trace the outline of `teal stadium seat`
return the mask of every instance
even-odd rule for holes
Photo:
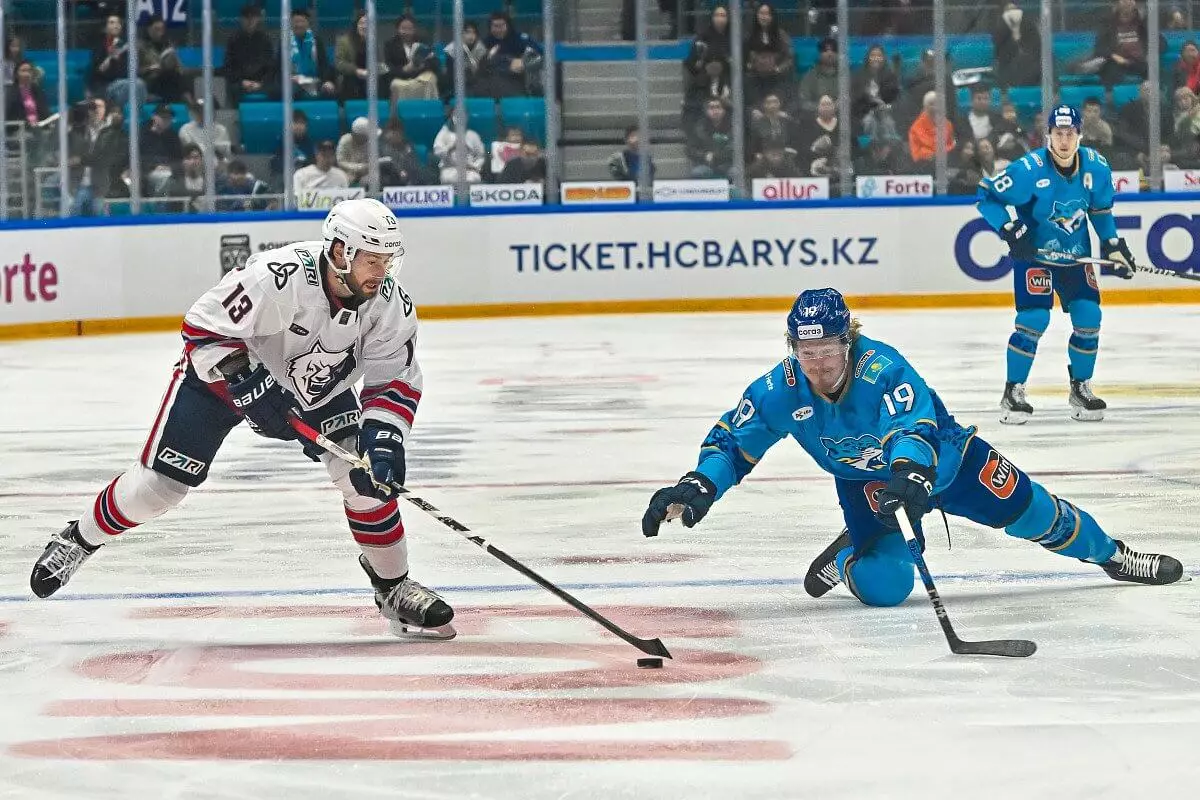
[[[430,146],[443,123],[445,118],[443,104],[438,100],[402,100],[397,103],[398,115],[404,122],[407,135],[411,143]]]
[[[1098,84],[1086,86],[1080,85],[1062,87],[1060,94],[1060,102],[1081,109],[1085,101],[1089,98],[1096,98],[1103,105],[1105,101],[1104,88]]]
[[[1009,99],[1015,107],[1019,116],[1025,119],[1030,119],[1043,108],[1041,86],[1024,86],[1022,87],[1010,87],[1009,92]]]
[[[500,113],[503,126],[519,126],[525,133],[527,137],[537,140],[541,145],[545,147],[546,129],[545,115],[546,108],[544,99],[539,97],[513,97],[500,99]]]
[[[1124,84],[1115,86],[1113,90],[1113,102],[1115,107],[1119,108],[1136,99],[1140,88],[1140,84],[1135,83],[1131,84]]]
[[[246,152],[252,154],[269,154],[275,151],[283,131],[283,121],[282,104],[274,102],[242,104],[239,110],[242,144]],[[305,112],[308,117],[310,137],[316,142],[326,139],[336,142],[340,136],[340,116],[336,101],[303,101],[294,104],[294,108]]]
[[[174,114],[173,129],[177,132],[184,124],[190,121],[190,117],[187,105],[182,103],[169,104]],[[140,117],[142,124],[148,123],[159,103],[146,103],[142,105]]]
[[[485,143],[494,140],[500,136],[495,101],[491,98],[467,98],[466,105],[469,127],[477,133]]]

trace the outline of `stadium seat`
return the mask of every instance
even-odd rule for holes
[[[169,104],[174,114],[173,128],[176,132],[186,123],[190,120],[187,105],[182,103]],[[141,110],[141,121],[143,125],[148,122],[159,104],[155,102],[143,104]]]
[[[407,135],[410,141],[415,144],[431,145],[438,131],[442,127],[445,117],[442,103],[438,100],[402,100],[397,103],[397,114],[404,122]]]
[[[1140,84],[1134,83],[1132,84],[1123,84],[1115,86],[1113,90],[1113,104],[1117,109],[1136,99],[1140,89]]]
[[[1098,84],[1089,86],[1063,86],[1060,93],[1060,102],[1081,109],[1085,100],[1093,97],[1097,99],[1103,104],[1105,100],[1104,88]]]
[[[1041,86],[1023,86],[1021,87],[1010,87],[1009,92],[1009,99],[1016,108],[1018,114],[1028,119],[1043,109]]]
[[[283,131],[283,115],[282,104],[274,102],[243,104],[239,109],[243,148],[250,154],[269,154],[275,151]],[[309,133],[314,142],[328,139],[336,142],[340,136],[340,116],[336,101],[303,101],[294,103],[294,108],[305,112],[309,120]]]
[[[525,132],[526,136],[537,140],[540,144],[545,145],[546,127],[545,115],[546,108],[544,99],[539,97],[512,97],[500,99],[500,113],[502,126],[518,126]]]
[[[495,100],[491,98],[481,98],[469,97],[466,101],[466,109],[468,117],[468,126],[473,130],[487,143],[499,137]]]

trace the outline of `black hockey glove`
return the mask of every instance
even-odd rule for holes
[[[389,485],[395,483],[403,485],[406,474],[405,455],[402,430],[392,425],[374,420],[367,420],[362,423],[358,441],[358,447],[362,455],[370,463],[370,472],[362,468],[354,468],[348,476],[359,495],[377,498],[384,501],[394,499],[399,493]]]
[[[294,397],[280,386],[264,365],[259,365],[251,371],[241,373],[226,380],[233,405],[248,421],[256,432],[269,438],[284,440],[293,440],[299,437],[289,423],[290,415],[297,412],[298,408]]]
[[[1113,274],[1120,278],[1128,280],[1133,277],[1135,261],[1128,245],[1123,238],[1114,238],[1101,243],[1101,257],[1118,263],[1113,266]]]
[[[1035,260],[1037,254],[1037,250],[1032,232],[1025,223],[1018,220],[1010,222],[1002,227],[999,234],[1008,246],[1010,257],[1016,261],[1028,262]]]
[[[683,476],[676,485],[658,490],[652,497],[642,520],[642,531],[644,536],[651,537],[658,535],[659,526],[666,520],[669,506],[677,504],[683,506],[682,520],[685,527],[692,528],[702,520],[715,500],[717,489],[710,479],[700,473],[692,471]]]
[[[931,497],[936,479],[936,469],[902,459],[892,463],[892,476],[887,486],[879,491],[877,497],[879,505],[878,517],[889,526],[895,526],[895,514],[902,508],[906,509],[910,521],[915,523],[932,509]]]

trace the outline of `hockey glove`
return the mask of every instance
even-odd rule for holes
[[[298,437],[289,422],[290,415],[298,411],[294,397],[280,386],[264,365],[260,364],[254,369],[227,379],[227,385],[233,405],[248,421],[256,432],[266,437],[283,440],[293,440]]]
[[[1035,260],[1037,253],[1037,249],[1033,239],[1033,234],[1026,224],[1018,220],[1010,222],[1002,227],[999,234],[1008,246],[1010,257],[1016,261],[1027,262]]]
[[[370,465],[370,471],[360,468],[351,469],[349,477],[356,491],[361,495],[386,501],[396,498],[399,493],[391,487],[392,483],[403,485],[406,474],[405,454],[401,429],[389,424],[373,420],[367,420],[362,423],[358,441],[359,450]]]
[[[1131,250],[1123,238],[1114,238],[1101,243],[1101,256],[1116,263],[1113,267],[1113,274],[1122,279],[1130,280],[1133,276],[1135,262]]]
[[[879,506],[878,517],[889,526],[895,526],[895,514],[902,508],[907,511],[909,519],[915,523],[932,509],[931,497],[936,479],[936,468],[925,466],[902,458],[891,464],[892,476],[887,486],[879,491],[877,497]]]
[[[652,497],[642,520],[642,531],[644,536],[651,537],[658,535],[659,526],[667,519],[669,507],[673,505],[683,505],[682,520],[685,527],[692,528],[701,521],[708,512],[717,494],[716,487],[709,478],[700,473],[692,471],[683,476],[676,485],[658,490]]]

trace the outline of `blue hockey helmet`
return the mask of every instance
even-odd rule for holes
[[[797,298],[787,318],[787,338],[793,349],[799,342],[833,338],[840,339],[848,344],[851,318],[849,310],[842,295],[836,289],[830,288],[804,290]]]
[[[1055,107],[1047,119],[1047,128],[1048,132],[1060,127],[1071,127],[1081,134],[1082,128],[1082,119],[1078,110],[1072,106],[1064,104]]]

